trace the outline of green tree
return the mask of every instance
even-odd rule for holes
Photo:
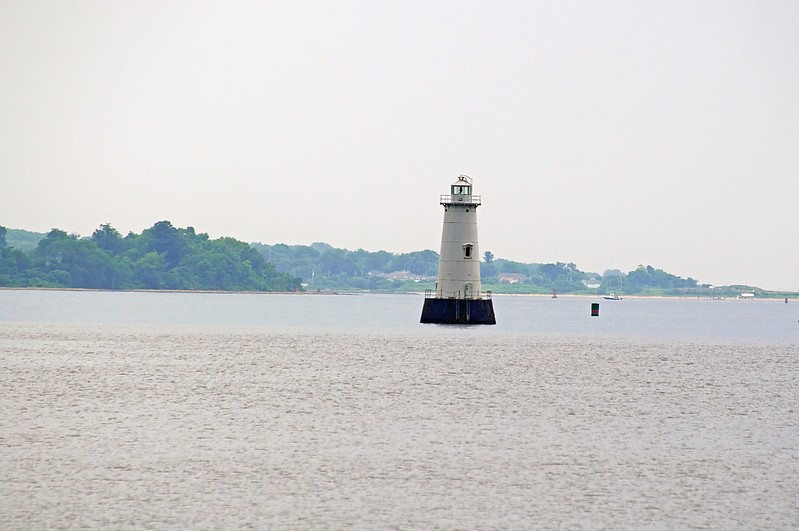
[[[438,253],[431,250],[425,250],[423,251],[418,251],[396,255],[386,267],[390,270],[384,272],[398,271],[407,270],[415,275],[424,276],[433,276],[437,275],[438,265]]]
[[[626,291],[631,292],[639,292],[649,290],[670,290],[691,289],[697,287],[697,282],[692,278],[685,279],[675,275],[667,273],[661,269],[657,269],[649,265],[647,266],[639,265],[637,269],[628,273],[626,279]]]
[[[136,280],[136,273],[134,263],[129,256],[113,256],[111,259],[111,267],[112,269],[110,281],[110,289],[131,289],[137,287]]]
[[[0,227],[0,287],[19,287],[27,285],[27,275],[31,268],[31,260],[29,254],[7,245],[6,236],[6,227]]]
[[[153,251],[164,256],[168,265],[172,267],[176,266],[187,251],[187,243],[182,234],[168,221],[159,221],[150,228],[143,231],[142,235],[147,251]]]
[[[125,250],[125,243],[120,233],[109,224],[104,224],[93,232],[91,238],[97,245],[101,249],[113,255],[119,254]]]
[[[135,276],[136,286],[147,289],[162,289],[166,288],[166,280],[167,262],[164,256],[154,251],[148,252],[134,263]]]
[[[111,288],[112,271],[111,260],[109,256],[97,247],[96,243],[91,240],[80,240],[74,235],[69,235],[58,229],[52,229],[39,243],[36,249],[36,264],[42,275],[41,278],[52,285],[64,287],[99,288]]]

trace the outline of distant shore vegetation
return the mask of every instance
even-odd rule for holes
[[[18,247],[17,233],[0,227],[0,287],[21,287],[112,289],[259,291],[300,291],[301,280],[287,273],[279,272],[248,244],[231,238],[210,239],[207,234],[197,232],[191,227],[183,229],[174,227],[167,221],[161,221],[139,234],[130,233],[124,237],[109,224],[102,225],[87,239],[55,229],[39,238],[34,247],[30,247],[31,233],[21,232],[23,245]]]
[[[288,292],[308,291],[418,292],[435,287],[439,256],[433,249],[398,254],[382,251],[350,250],[335,248],[325,243],[302,245],[247,243],[226,237],[211,240],[206,233],[197,233],[193,227],[176,228],[168,221],[160,221],[140,233],[123,236],[109,224],[103,224],[89,237],[80,237],[55,228],[46,234],[0,227],[0,287],[233,291]],[[524,263],[495,257],[489,250],[481,258],[481,277],[484,291],[509,294],[625,295],[726,298],[749,294],[759,298],[795,297],[797,293],[770,291],[746,285],[714,286],[674,275],[648,265],[626,272],[611,268],[601,273],[580,271],[575,263]]]
[[[701,284],[691,278],[683,278],[650,266],[639,265],[635,270],[626,273],[614,268],[598,273],[580,271],[575,263],[525,263],[496,258],[489,250],[481,258],[481,281],[483,290],[501,294],[527,294],[622,295],[723,298],[736,297],[744,293],[753,293],[759,298],[773,298],[798,295],[784,292],[774,292],[744,285],[728,286],[716,286]],[[278,269],[303,279],[304,287],[311,290],[343,290],[414,292],[434,289],[437,274],[439,254],[431,250],[394,254],[384,251],[371,252],[360,249],[353,251],[335,248],[325,243],[315,243],[309,246],[253,243],[253,247]]]

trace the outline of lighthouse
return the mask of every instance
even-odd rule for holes
[[[482,292],[480,276],[480,261],[477,225],[477,209],[481,204],[481,197],[473,194],[472,179],[462,174],[450,187],[450,194],[440,195],[440,203],[444,208],[444,214],[438,274],[435,290],[427,290],[421,317],[421,323],[454,324],[496,324],[495,316],[490,292]]]

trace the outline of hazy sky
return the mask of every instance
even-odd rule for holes
[[[747,283],[770,289],[799,290],[799,1],[710,1],[280,1],[70,1],[0,0],[0,226],[45,232],[54,227],[87,236],[102,223],[137,233],[160,220],[250,242],[304,244],[323,241],[340,248],[404,252],[439,248],[443,210],[437,201],[459,174],[469,174],[484,202],[479,211],[480,248],[498,257],[527,262],[575,262],[582,271],[632,270],[640,263],[712,284]]]

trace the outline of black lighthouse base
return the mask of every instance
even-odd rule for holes
[[[420,323],[446,324],[496,324],[495,316],[491,299],[459,299],[425,298]]]

